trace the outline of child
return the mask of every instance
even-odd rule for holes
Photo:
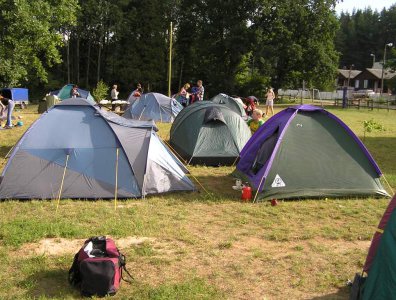
[[[252,114],[252,119],[250,119],[247,123],[253,135],[259,128],[259,127],[263,125],[264,123],[264,121],[262,119],[263,112],[261,110],[257,109],[255,109]]]
[[[190,95],[187,90],[190,88],[190,84],[186,83],[181,89],[179,93],[178,93],[176,98],[179,103],[182,104],[183,107],[186,107],[189,103],[188,104],[189,95]]]
[[[198,97],[199,89],[198,87],[194,87],[191,89],[190,100],[190,105],[199,100]]]

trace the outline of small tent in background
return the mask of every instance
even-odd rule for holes
[[[99,106],[94,106],[86,99],[74,98],[62,101],[40,117],[26,132],[14,148],[0,179],[0,199],[47,199],[56,198],[62,184],[61,198],[81,198],[85,199],[114,198],[116,187],[118,198],[129,198],[142,197],[146,195],[174,191],[191,191],[195,187],[186,175],[187,171],[183,165],[163,143],[155,132],[156,128],[153,122],[145,122],[125,119],[113,113],[100,110]]]
[[[139,97],[139,93],[137,96],[134,92],[136,91],[132,91],[128,97],[127,100],[129,108],[130,107],[138,100],[140,99],[141,95]]]
[[[124,113],[123,117],[130,119],[143,120],[152,120],[158,122],[171,123],[183,108],[180,103],[179,103],[173,98],[168,97],[159,93],[148,93],[141,95],[138,101],[136,101]]]
[[[68,84],[58,91],[50,92],[51,95],[53,95],[57,96],[60,100],[69,99],[70,97],[70,92],[74,85],[75,84]],[[88,100],[91,104],[95,104],[96,103],[89,91],[78,88],[78,93],[80,94],[80,98],[83,98]]]
[[[214,103],[210,101],[199,101],[185,108],[177,117],[172,125],[170,133],[170,144],[182,157],[191,163],[195,164],[218,165],[230,165],[234,163],[244,145],[249,140],[251,133],[245,121],[236,113],[227,107],[221,104]]]
[[[62,89],[58,90],[52,91],[43,99],[39,102],[38,111],[38,113],[42,113],[46,111],[53,106],[62,100],[70,98],[70,92],[74,85],[75,84],[66,84]],[[93,105],[97,104],[96,103],[90,92],[82,89],[78,88],[78,91],[81,99],[82,98],[86,99]]]
[[[332,114],[321,108],[307,105],[303,105],[288,108],[269,119],[253,136],[242,150],[235,174],[249,181],[254,189],[259,190],[258,199],[290,199],[314,197],[373,196],[389,196],[382,186],[379,179],[382,174],[378,166],[366,148],[354,133],[342,121]]]
[[[233,111],[237,113],[242,117],[246,117],[246,113],[243,104],[242,100],[239,98],[234,98],[222,93],[221,93],[210,99],[211,102],[222,104],[233,110]]]
[[[357,275],[353,284],[351,298],[352,300],[389,299],[396,299],[396,209],[396,195],[394,195],[386,210],[380,222],[372,240],[363,270],[363,278]]]

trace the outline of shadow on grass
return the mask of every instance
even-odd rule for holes
[[[0,157],[3,158],[4,158],[13,146],[0,146]]]
[[[235,178],[230,175],[199,175],[195,176],[198,182],[193,178],[193,182],[200,191],[201,196],[206,199],[208,193],[213,195],[216,200],[239,200],[241,195],[241,191],[233,190],[232,186],[235,185]],[[201,187],[204,186],[205,190]]]
[[[346,286],[345,286],[341,288],[335,293],[330,294],[316,297],[309,299],[312,300],[334,300],[349,299],[350,289],[350,287]]]
[[[71,299],[81,299],[79,292],[71,287],[68,282],[67,275],[68,277],[68,270],[59,269],[55,270],[51,270],[39,271],[34,273],[30,276],[18,284],[27,290],[25,295],[29,298],[38,299],[38,298],[53,299],[62,299],[66,298]]]

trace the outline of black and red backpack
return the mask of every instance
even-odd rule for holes
[[[97,237],[93,237],[85,241],[84,245],[76,254],[72,265],[69,271],[69,283],[81,291],[81,295],[89,297],[94,296],[98,296],[102,297],[108,295],[115,295],[120,286],[121,279],[125,280],[122,275],[123,269],[132,279],[132,277],[126,269],[125,267],[126,263],[124,255],[120,253],[112,239],[102,236]]]

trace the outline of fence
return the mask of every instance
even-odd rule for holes
[[[298,98],[302,98],[316,100],[332,100],[330,101],[341,100],[343,97],[343,90],[338,90],[331,92],[322,92],[317,89],[305,90],[300,89],[296,90],[286,89],[287,90],[279,89],[278,92],[278,97],[282,98],[287,97],[296,99]],[[349,89],[347,92],[347,99],[360,98],[367,98],[372,100],[375,102],[385,102],[387,101],[392,102],[396,102],[396,95],[391,95],[385,94],[381,96],[379,93],[374,94],[362,95],[362,93],[358,93],[353,90]]]

